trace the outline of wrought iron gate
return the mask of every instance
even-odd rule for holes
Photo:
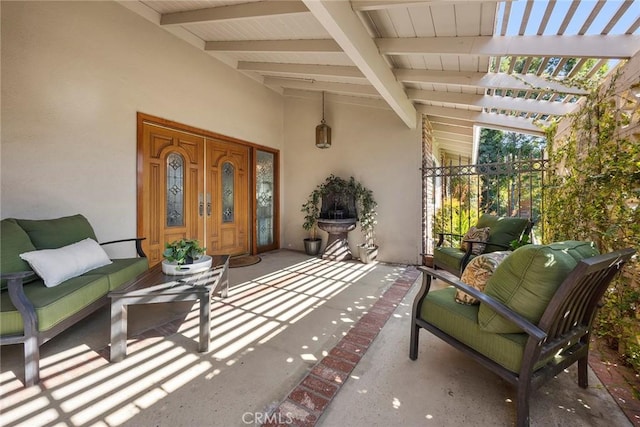
[[[514,216],[528,218],[534,222],[532,236],[533,242],[538,241],[543,234],[544,223],[540,220],[544,207],[544,193],[545,173],[549,164],[543,152],[540,158],[514,159],[503,163],[495,163],[464,165],[459,160],[458,165],[452,165],[422,168],[423,186],[423,253],[433,253],[433,241],[437,233],[465,234],[469,227],[475,224],[479,216],[485,212],[502,216]]]

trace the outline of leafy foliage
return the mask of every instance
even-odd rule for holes
[[[320,213],[320,209],[321,193],[319,189],[315,189],[309,196],[306,202],[302,206],[301,211],[305,213],[303,225],[303,229],[310,231],[310,239],[315,240],[317,235],[317,221],[319,217]]]
[[[553,140],[550,157],[552,164],[545,215],[546,227],[546,241],[573,239],[594,241],[602,253],[627,247],[640,248],[640,210],[637,205],[640,195],[640,145],[626,137],[623,128],[629,123],[614,101],[615,76],[609,85],[599,90],[592,87],[583,107],[570,117],[572,128],[560,138],[553,138],[556,131],[555,126],[548,129],[549,141]],[[637,261],[626,266],[624,273],[614,281],[604,297],[604,305],[599,312],[595,332],[604,338],[633,364],[637,371],[640,367],[640,294],[639,289],[640,274]]]
[[[526,191],[527,194],[520,194],[520,198],[533,200],[531,216],[535,221],[540,214],[540,210],[542,194],[542,188],[539,172],[527,176],[515,169],[509,173],[499,174],[486,174],[481,176],[481,191],[482,201],[481,212],[494,212],[500,215],[510,215],[518,206],[517,198],[512,193],[515,186],[519,191]],[[478,158],[478,164],[488,164],[515,162],[531,159],[538,159],[542,157],[547,142],[543,138],[512,132],[504,132],[499,130],[483,128],[481,131]],[[517,181],[532,184],[529,186],[519,187]],[[529,190],[533,194],[528,194]]]
[[[354,197],[356,202],[357,219],[360,223],[360,227],[365,235],[366,245],[370,247],[375,245],[375,227],[377,223],[377,203],[373,196],[373,192],[351,177],[347,180],[331,174],[309,194],[307,200],[302,206],[301,211],[305,213],[303,228],[311,233],[311,238],[315,240],[317,229],[317,222],[321,212],[321,204],[322,198],[330,193],[347,196]]]
[[[454,235],[448,243],[452,246],[458,246],[462,243],[461,238],[471,226],[475,224],[479,215],[477,207],[473,207],[459,198],[446,199],[442,203],[442,207],[436,212],[433,223],[433,235],[443,232],[459,236],[457,239]]]
[[[175,262],[180,265],[183,264],[188,263],[188,259],[194,260],[199,258],[205,252],[206,248],[200,246],[197,240],[191,239],[180,239],[170,243],[166,243],[163,255],[164,258],[171,262]]]

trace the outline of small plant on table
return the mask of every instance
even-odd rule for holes
[[[166,243],[164,252],[162,256],[170,262],[174,262],[179,265],[188,264],[192,264],[194,260],[199,259],[205,252],[206,248],[200,246],[198,241],[194,239],[179,239],[181,240],[176,240],[170,243]]]

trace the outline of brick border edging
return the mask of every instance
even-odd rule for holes
[[[589,366],[622,411],[634,426],[640,426],[640,401],[634,394],[634,390],[631,381],[633,381],[634,373],[632,369],[607,361],[607,356],[612,356],[599,348],[594,338],[592,338],[588,360]]]
[[[415,266],[407,266],[400,277],[387,289],[379,299],[355,324],[327,355],[317,363],[269,416],[263,427],[290,426],[314,426],[320,418],[331,401],[338,393],[355,367],[410,289],[420,275],[420,273]]]

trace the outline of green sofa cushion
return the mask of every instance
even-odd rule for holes
[[[510,334],[503,334],[489,333],[481,330],[477,322],[479,306],[458,304],[454,301],[455,288],[450,287],[443,289],[430,291],[423,303],[420,315],[422,319],[431,324],[499,364],[510,371],[519,372],[521,365],[521,361],[528,336],[524,333]]]
[[[440,266],[448,266],[454,271],[460,270],[462,258],[466,253],[460,249],[456,247],[447,247],[443,246],[441,247],[436,247],[434,251],[434,259],[437,259],[437,264]],[[469,261],[475,257],[475,255],[470,255]]]
[[[86,274],[68,280],[53,288],[46,288],[40,279],[24,286],[25,293],[29,299],[35,306],[38,319],[38,331],[47,331],[63,320],[74,314],[98,299],[106,295],[109,290],[109,280],[107,276],[101,275]],[[0,335],[23,333],[23,325],[22,318],[17,310],[13,305],[7,294],[3,294],[0,300]]]
[[[85,239],[90,238],[97,241],[95,233],[92,227],[88,221],[84,216],[79,214],[71,216],[51,219],[36,220],[18,219],[17,223],[25,230],[36,249],[55,249],[75,243]]]
[[[11,273],[23,271],[32,271],[28,263],[18,256],[22,253],[32,251],[36,249],[29,238],[27,234],[18,224],[15,219],[5,219],[0,222],[0,235],[2,239],[0,246],[0,272],[5,273]],[[0,289],[6,289],[6,280],[2,280],[0,284]],[[30,280],[36,280],[35,276]]]
[[[534,324],[538,323],[549,302],[560,285],[581,259],[597,255],[598,251],[591,242],[567,241],[544,245],[526,245],[517,249],[501,263],[486,284],[485,293],[500,301],[513,310],[527,319]],[[517,333],[523,331],[499,315],[486,305],[481,303],[478,315],[478,321],[482,330],[489,332],[506,333]]]
[[[148,269],[148,262],[147,258],[127,258],[125,259],[112,259],[112,264],[97,268],[91,271],[90,274],[98,274],[107,275],[109,282],[109,289],[110,291],[118,288],[128,281],[134,278]]]
[[[511,242],[514,240],[519,240],[529,223],[529,219],[516,217],[500,217],[488,214],[483,214],[479,219],[476,228],[490,227],[490,233],[484,253],[504,250],[508,250]]]

